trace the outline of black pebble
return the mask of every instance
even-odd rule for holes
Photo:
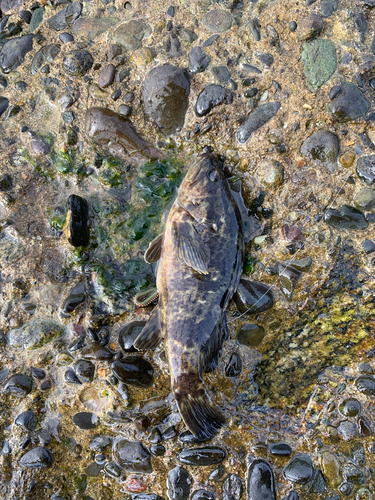
[[[88,412],[79,412],[73,416],[73,421],[75,425],[84,430],[92,429],[96,427],[97,420],[97,416],[95,414]]]
[[[134,347],[134,342],[137,338],[146,324],[146,321],[134,321],[126,325],[121,328],[118,335],[118,340],[121,347],[125,352],[138,352]]]
[[[27,430],[31,431],[35,429],[37,425],[38,421],[37,416],[30,410],[23,412],[17,416],[15,420],[15,424]]]
[[[166,14],[171,17],[174,17],[175,15],[175,8],[172,4],[167,10]]]
[[[64,42],[64,44],[69,42],[74,41],[74,37],[69,33],[62,33],[59,35],[59,39],[60,39],[63,44]]]
[[[189,496],[192,479],[188,471],[180,466],[178,466],[168,472],[167,483],[167,493],[169,500],[187,500]]]
[[[53,462],[53,457],[50,451],[43,447],[36,447],[28,452],[24,455],[23,455],[19,461],[19,463],[22,467],[35,468],[48,468],[52,466]]]
[[[366,254],[368,255],[374,252],[375,250],[375,244],[372,240],[366,239],[362,244],[362,246]]]
[[[68,368],[65,373],[64,377],[66,382],[68,383],[75,384],[82,384],[81,380],[78,378],[76,374],[72,368]]]
[[[89,238],[90,234],[88,225],[89,217],[89,210],[87,201],[79,196],[75,195],[72,195],[68,197],[68,202],[70,218],[67,230],[68,240],[74,247],[87,246],[89,242]]]
[[[295,21],[291,21],[289,24],[289,30],[293,32],[296,31],[297,27],[297,23]]]
[[[30,12],[26,10],[21,10],[19,13],[19,17],[28,24],[30,23],[31,17],[32,16],[31,12]]]

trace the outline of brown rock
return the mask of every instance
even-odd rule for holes
[[[107,55],[108,62],[114,59],[116,57],[122,54],[122,47],[116,44],[110,44],[108,48]]]
[[[319,15],[315,14],[311,14],[303,18],[302,18],[298,25],[296,33],[299,40],[310,40],[318,36],[322,32],[323,28],[323,23],[322,19]]]
[[[98,83],[101,88],[105,88],[111,85],[113,82],[115,75],[116,70],[114,65],[113,64],[109,64],[102,69],[100,73]]]
[[[291,226],[291,227],[286,224],[285,223],[282,227],[282,232],[283,236],[286,241],[290,242],[298,240],[301,236],[301,231],[298,227],[294,226]]]

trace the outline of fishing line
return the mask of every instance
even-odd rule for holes
[[[231,323],[239,319],[250,311],[266,297],[268,292],[272,290],[276,285],[279,281],[279,276],[276,280],[265,292],[257,301],[244,312],[240,315],[227,322],[227,323]],[[322,222],[325,216],[328,211],[332,206],[343,189],[348,181],[349,177],[347,177],[342,184],[337,190],[336,194],[323,213]],[[288,264],[284,267],[283,271],[288,270],[295,260],[299,253],[304,248],[300,247],[296,252],[290,260]],[[306,240],[306,244],[309,240],[315,233],[311,233],[309,237]],[[319,228],[319,222],[318,225]]]

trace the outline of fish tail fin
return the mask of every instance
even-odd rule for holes
[[[225,418],[222,412],[215,405],[207,393],[203,382],[199,375],[189,373],[177,380],[176,385],[173,390],[179,409],[181,415],[185,423],[194,436],[202,441],[210,439],[222,426],[225,422]]]

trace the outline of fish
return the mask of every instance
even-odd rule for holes
[[[225,424],[225,417],[222,411],[215,405],[207,391],[202,375],[215,369],[224,340],[228,337],[226,317],[228,304],[238,286],[242,271],[244,254],[244,242],[242,216],[223,171],[223,165],[211,148],[207,147],[205,152],[193,161],[178,190],[177,197],[169,212],[163,232],[151,242],[145,254],[145,260],[150,263],[157,262],[156,282],[159,300],[143,330],[133,344],[139,350],[154,349],[164,337],[166,356],[168,360],[172,391],[177,403],[183,421],[197,439],[209,440]]]

